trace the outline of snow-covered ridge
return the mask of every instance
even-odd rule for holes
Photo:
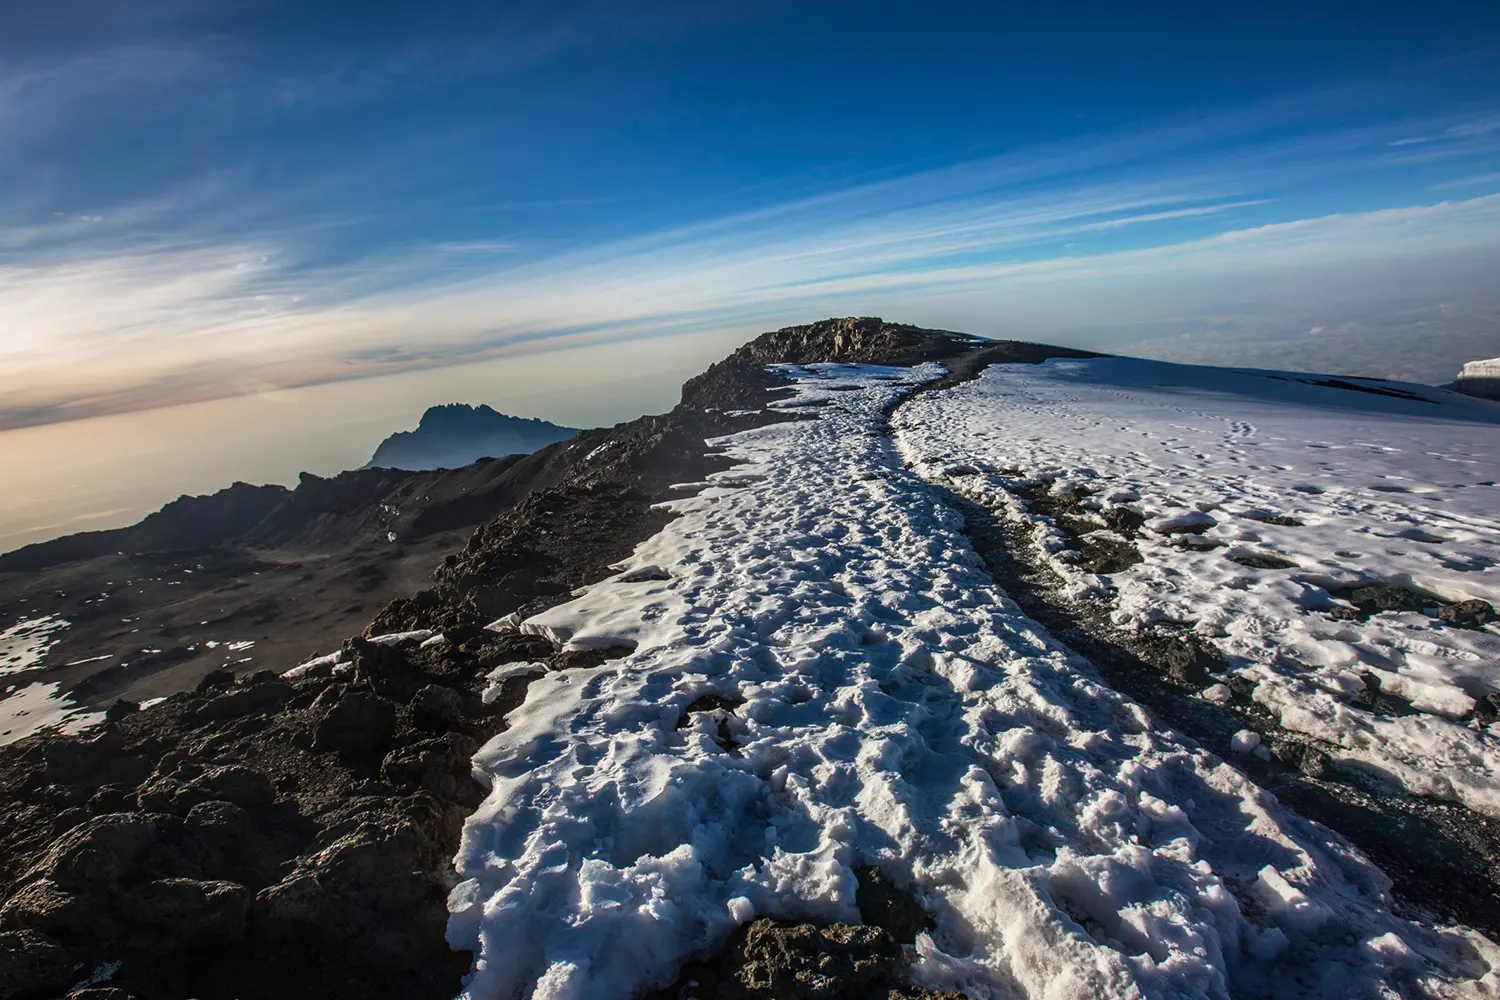
[[[578,647],[635,646],[632,654],[599,667],[545,674],[474,763],[491,793],[464,830],[448,936],[478,955],[470,997],[624,998],[671,980],[680,961],[713,948],[738,924],[758,916],[856,921],[854,866],[877,863],[895,883],[913,886],[937,928],[917,941],[914,972],[921,981],[986,997],[1384,996],[1396,985],[1407,995],[1484,995],[1496,987],[1494,946],[1471,931],[1422,927],[1387,911],[1387,880],[1335,835],[1288,812],[1230,767],[1162,728],[1139,706],[1101,685],[1087,665],[1057,646],[996,589],[962,534],[960,518],[908,472],[881,429],[883,408],[901,392],[941,374],[936,366],[907,369],[822,365],[783,371],[796,382],[796,405],[819,419],[772,425],[713,442],[744,463],[697,496],[672,505],[683,515],[641,546],[619,574],[521,626]],[[687,710],[707,694],[739,707]]]
[[[1500,688],[1500,627],[1459,628],[1416,610],[1379,613],[1363,621],[1328,590],[1379,582],[1453,601],[1476,598],[1500,606],[1500,410],[1431,389],[1428,402],[1302,384],[1286,373],[1257,373],[1113,358],[991,368],[974,382],[912,401],[895,418],[896,439],[921,472],[994,509],[1034,522],[1038,543],[1076,596],[1108,594],[1117,624],[1137,630],[1161,623],[1191,626],[1229,657],[1230,671],[1254,684],[1254,695],[1286,728],[1324,741],[1335,759],[1410,791],[1500,817],[1500,732],[1475,706]],[[1141,563],[1103,578],[1073,564],[1057,526],[1025,509],[1014,490],[1045,485],[1083,497],[1102,534],[1110,534],[1106,514],[1129,509],[1147,525],[1135,542]],[[1352,704],[1372,681],[1418,710],[1406,717],[1379,715]]]

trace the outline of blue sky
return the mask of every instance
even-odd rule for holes
[[[556,346],[718,331],[726,346],[769,326],[849,313],[1201,361],[1327,368],[1437,380],[1466,358],[1500,349],[1500,5],[1484,4],[1045,5],[814,2],[425,4],[68,0],[0,9],[0,428],[457,363]]]

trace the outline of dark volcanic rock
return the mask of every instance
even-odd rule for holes
[[[1498,620],[1494,607],[1486,601],[1475,599],[1442,606],[1437,613],[1441,620],[1461,628],[1480,629],[1485,625]]]
[[[795,924],[759,919],[733,934],[722,954],[709,961],[690,963],[677,984],[648,995],[647,1000],[790,1000],[965,1000],[962,993],[930,991],[906,982],[907,953],[888,931],[875,926]]]
[[[88,892],[140,871],[152,849],[174,838],[180,829],[181,821],[174,816],[148,813],[123,813],[98,816],[73,829],[55,843],[33,870],[33,876],[49,879],[66,890]]]
[[[389,745],[397,724],[397,714],[395,706],[385,699],[372,694],[361,692],[350,692],[343,695],[329,710],[317,727],[316,736],[317,745],[354,756],[369,756],[381,751]]]
[[[418,728],[431,731],[442,731],[461,717],[463,709],[463,698],[451,688],[434,684],[429,684],[419,689],[410,704],[413,722]]]
[[[62,992],[71,981],[73,961],[64,949],[54,941],[35,931],[25,929],[0,932],[0,996],[16,1000],[53,995]]]
[[[823,928],[805,924],[786,926],[767,920],[756,920],[750,927],[743,946],[743,962],[733,984],[719,989],[719,998],[764,996],[784,1000],[836,1000],[862,1000],[894,985],[905,958],[899,944],[886,932],[874,927],[834,924]]]
[[[64,890],[51,880],[43,878],[30,883],[12,897],[0,910],[0,929],[11,930],[34,929],[53,936],[75,938],[95,936],[110,936],[114,930],[113,923],[107,914],[90,905],[91,901]]]
[[[470,761],[479,746],[472,740],[454,732],[438,738],[426,740],[393,750],[382,762],[381,773],[392,786],[405,792],[413,792],[420,789],[435,795],[461,801],[472,800],[477,803],[481,787],[473,780]]]
[[[250,895],[244,886],[232,882],[196,880],[177,878],[157,880],[135,887],[122,896],[119,906],[121,917],[129,923],[159,931],[159,939],[165,947],[187,947],[217,940],[235,940],[244,936]]]
[[[198,717],[210,720],[222,720],[226,718],[239,718],[243,715],[259,715],[265,712],[276,712],[291,696],[291,685],[277,680],[271,684],[260,684],[239,688],[215,699],[198,709]]]
[[[910,890],[900,888],[878,867],[864,867],[855,869],[858,887],[856,901],[863,922],[885,930],[899,943],[912,944],[919,933],[932,930],[935,925]]]

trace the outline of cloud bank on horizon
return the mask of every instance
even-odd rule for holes
[[[710,12],[678,3],[453,5],[416,17],[406,5],[374,5],[355,27],[331,5],[242,0],[213,11],[166,0],[131,7],[76,1],[0,15],[0,429],[566,346],[716,330],[729,340],[780,323],[853,313],[1191,361],[1320,368],[1439,381],[1470,357],[1500,352],[1500,76],[1494,13],[1428,11],[1351,28],[1301,12],[1259,30],[1227,13],[1167,22],[1099,7],[1086,37],[1070,22],[982,7],[918,21],[899,4],[725,4]],[[1282,57],[1277,75],[1249,72],[1271,45]]]

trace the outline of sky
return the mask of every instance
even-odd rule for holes
[[[1467,359],[1500,354],[1500,12],[1496,3],[1031,4],[789,0],[554,0],[519,3],[335,3],[317,0],[58,0],[0,5],[0,434],[72,422],[104,440],[91,419],[224,400],[302,393],[308,424],[330,421],[329,406],[376,412],[391,377],[403,381],[401,419],[453,396],[466,370],[536,374],[521,394],[564,421],[624,419],[642,405],[670,405],[678,374],[767,328],[848,314],[1187,361],[1336,371],[1443,382]],[[568,391],[575,380],[595,386],[594,401]]]

